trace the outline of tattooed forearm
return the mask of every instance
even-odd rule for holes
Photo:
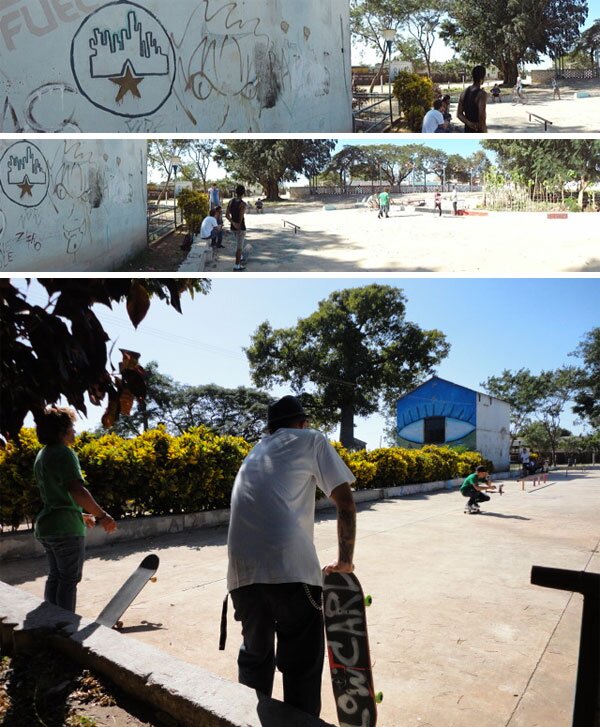
[[[339,562],[348,563],[353,563],[353,557],[356,534],[356,509],[354,507],[346,509],[345,508],[338,510],[338,524]]]

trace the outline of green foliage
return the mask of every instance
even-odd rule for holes
[[[402,71],[399,72],[393,87],[393,92],[398,100],[407,123],[412,131],[420,132],[424,115],[432,106],[434,98],[434,90],[432,80],[418,74]]]
[[[206,427],[197,427],[178,437],[172,436],[160,427],[131,439],[123,439],[114,433],[100,437],[84,436],[77,438],[74,447],[90,490],[115,518],[203,511],[229,507],[231,490],[237,471],[252,446],[241,438],[216,435]],[[22,429],[18,443],[10,442],[0,453],[0,478],[3,484],[3,495],[0,507],[0,524],[4,527],[15,527],[22,522],[32,523],[41,507],[33,474],[33,463],[40,446],[33,430]]]
[[[197,427],[179,436],[171,436],[162,426],[131,439],[124,439],[115,434],[96,437],[86,434],[77,438],[74,447],[90,490],[115,518],[176,514],[228,508],[234,479],[243,459],[252,447],[243,438],[216,435],[205,427]],[[420,449],[384,448],[351,452],[334,442],[334,447],[355,475],[357,490],[374,489],[435,481],[443,481],[468,475],[480,464],[488,464],[479,453],[446,447],[426,446]],[[32,524],[41,506],[33,475],[33,463],[40,446],[33,429],[22,429],[18,442],[10,442],[0,453],[0,478],[3,484],[3,495],[0,507],[0,526],[16,528],[21,523]]]
[[[186,189],[182,189],[177,196],[177,205],[182,211],[186,223],[190,232],[196,234],[199,232],[202,221],[208,214],[209,210],[209,199],[207,193]]]
[[[596,327],[586,333],[583,340],[572,355],[580,357],[585,365],[579,370],[578,385],[578,391],[574,398],[575,404],[573,411],[586,420],[594,427],[600,429],[600,327]]]

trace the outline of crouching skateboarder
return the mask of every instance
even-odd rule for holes
[[[481,465],[476,468],[476,472],[468,476],[464,481],[460,489],[461,494],[469,499],[464,512],[470,514],[475,514],[480,512],[479,503],[489,501],[490,497],[485,493],[489,491],[492,492],[497,489],[491,483],[489,474],[485,466]]]

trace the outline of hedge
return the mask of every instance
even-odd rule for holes
[[[116,518],[186,513],[229,508],[232,485],[240,465],[252,446],[241,438],[217,435],[206,427],[194,428],[179,436],[171,436],[162,426],[134,438],[124,439],[113,433],[98,437],[85,432],[77,438],[73,447],[79,458],[87,484],[100,503]],[[420,449],[382,448],[371,451],[348,452],[335,442],[335,447],[357,478],[356,489],[372,489],[464,477],[484,461],[479,453],[463,452],[446,447],[426,446]],[[40,445],[33,429],[22,429],[17,442],[10,442],[0,453],[0,480],[2,484],[2,496],[0,500],[0,527],[16,529],[21,523],[31,525],[42,506],[33,477],[33,463]]]

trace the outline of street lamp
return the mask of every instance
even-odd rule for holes
[[[388,74],[390,117],[390,125],[394,124],[393,123],[392,96],[391,73],[391,65],[392,45],[396,36],[396,30],[389,28],[383,30],[383,37],[387,45],[389,73]]]
[[[178,156],[172,156],[170,161],[171,163],[171,168],[173,172],[174,188],[174,194],[173,198],[174,202],[174,216],[175,230],[177,227],[177,217],[176,194],[176,177],[178,169],[182,166],[181,158]]]

